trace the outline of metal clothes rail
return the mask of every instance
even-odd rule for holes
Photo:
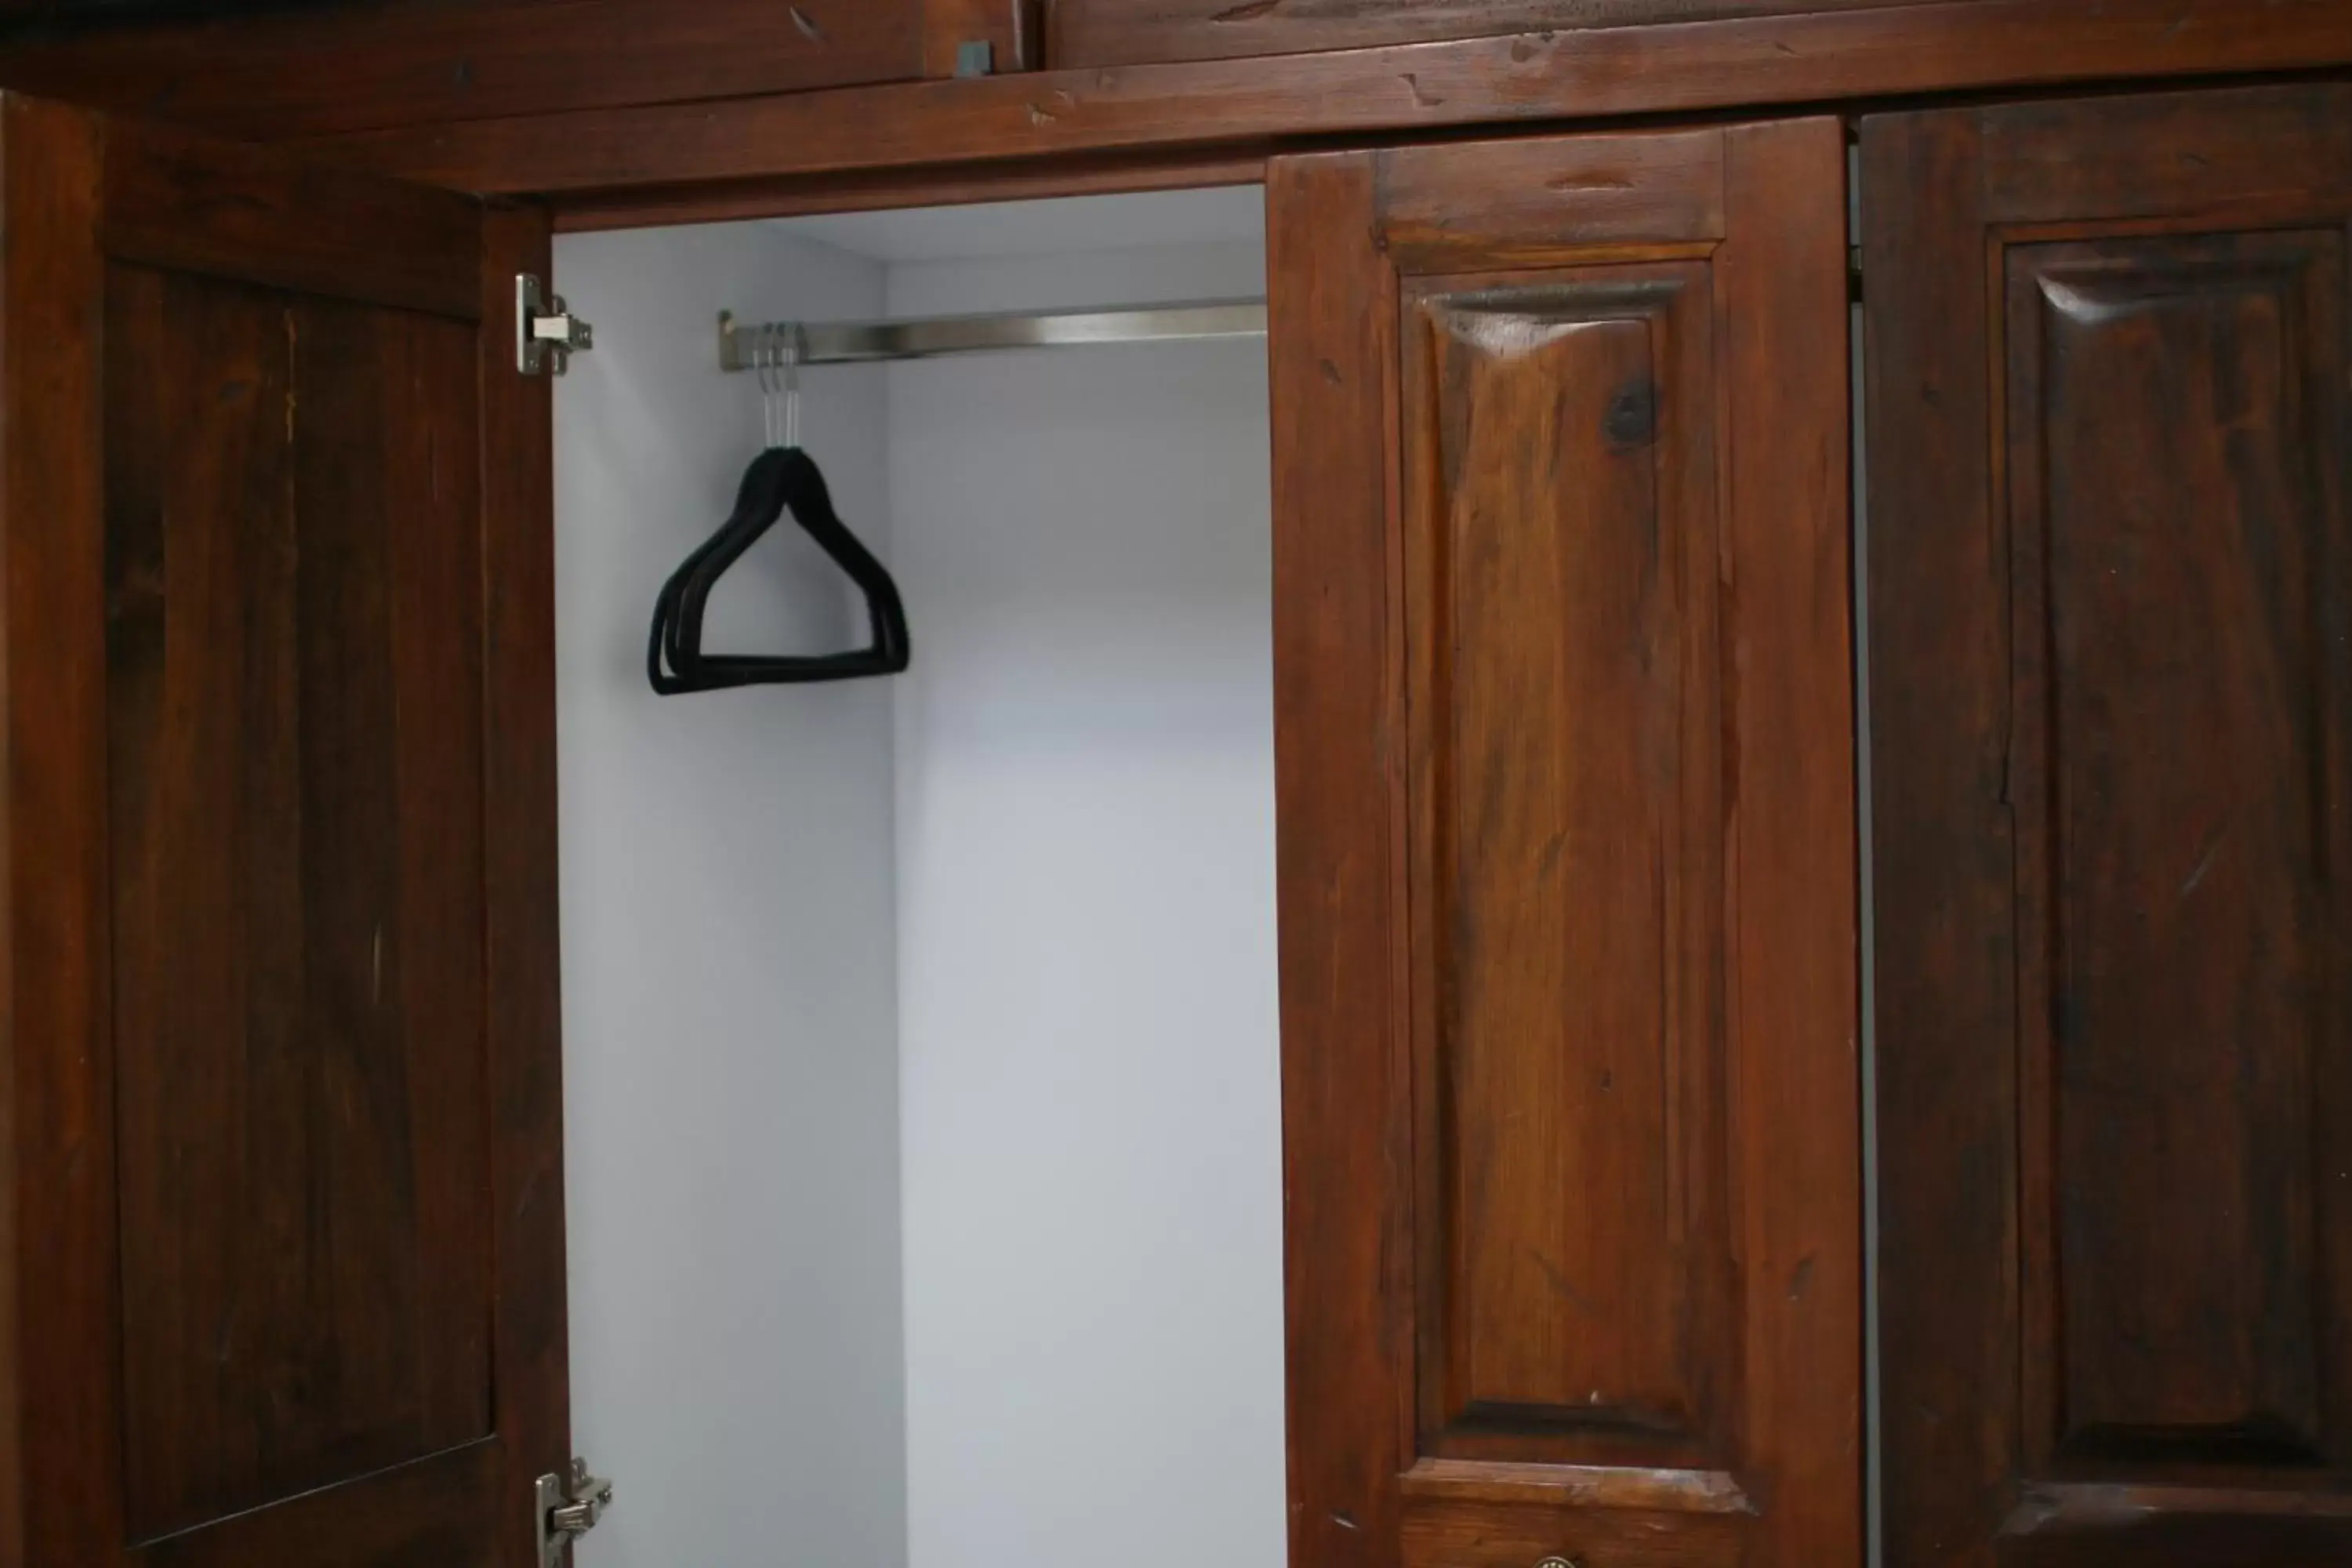
[[[723,312],[719,318],[720,366],[726,371],[922,359],[975,353],[1102,344],[1262,338],[1267,330],[1265,300],[1238,299],[1104,309],[844,321],[744,323]]]

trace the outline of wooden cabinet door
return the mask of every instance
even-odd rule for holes
[[[13,98],[0,112],[0,668],[6,752],[0,955],[0,1563],[14,1568],[525,1568],[535,1563],[533,1478],[563,1466],[568,1446],[554,919],[549,397],[514,366],[513,276],[547,268],[545,220]]]
[[[1893,1568],[2020,1563],[2062,1568],[2307,1568],[2352,1563],[2352,529],[2347,529],[2347,247],[2352,247],[2352,88],[2299,86],[1895,116],[1864,121],[1871,574],[1886,1562]]]
[[[1843,142],[1832,121],[1472,144],[1277,159],[1269,176],[1293,1568],[1532,1568],[1554,1555],[1595,1568],[1854,1568],[1862,1559],[1860,1171]]]

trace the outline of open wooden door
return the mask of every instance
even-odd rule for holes
[[[0,573],[5,573],[5,1059],[0,1095],[0,1563],[14,1568],[536,1568],[534,1480],[569,1459],[556,947],[549,394],[514,364],[515,274],[548,269],[545,219],[15,98],[0,108]]]
[[[1276,160],[1269,182],[1293,1568],[1858,1568],[1862,1556],[1860,1158],[1843,136],[1834,121],[1441,146]]]

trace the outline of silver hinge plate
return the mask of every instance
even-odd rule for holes
[[[565,374],[572,353],[589,351],[593,345],[593,325],[569,313],[563,298],[547,293],[540,278],[530,274],[516,275],[516,335],[518,369],[523,375]]]
[[[539,1541],[540,1568],[565,1568],[569,1546],[594,1528],[613,1501],[614,1489],[611,1481],[592,1477],[585,1461],[574,1458],[566,1475],[541,1475],[536,1483],[534,1502]]]

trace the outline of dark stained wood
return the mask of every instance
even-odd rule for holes
[[[389,0],[386,4],[287,6],[273,14],[209,22],[151,25],[55,39],[0,42],[0,83],[120,112],[164,117],[222,135],[261,141],[469,119],[562,112],[918,79],[923,75],[922,0]]]
[[[2013,602],[2049,639],[2018,647],[2018,714],[2049,740],[2012,748],[2012,797],[2021,806],[2021,914],[2060,937],[2023,954],[2025,1065],[2055,1138],[2027,1156],[2028,1313],[2046,1315],[2050,1365],[2029,1364],[2029,1394],[2050,1406],[2060,1452],[2094,1452],[2148,1432],[2210,1429],[2222,1444],[2324,1453],[2312,1176],[2326,1142],[2313,1098],[2329,1034],[2327,799],[2312,785],[2334,773],[2324,730],[2329,701],[2319,642],[2331,612],[2314,578],[2333,552],[2307,463],[2333,445],[2345,376],[2341,232],[2042,244],[2010,250],[2007,318]],[[2201,766],[2182,766],[2172,738],[2191,735]]]
[[[2285,202],[2352,199],[2352,144],[2345,135],[2342,96],[2338,93],[2221,89],[2118,99],[2094,119],[2068,100],[2010,105],[1983,119],[1985,180],[1983,220],[2006,225],[2053,224],[2066,228],[2092,219],[2122,220],[2165,215],[2188,205],[2208,215],[2260,216]]]
[[[2352,122],[2352,90],[2313,86],[1883,118],[1864,124],[1869,299],[1884,1360],[1888,1563],[2087,1565],[2335,1562],[2352,1554],[2352,1225],[2340,1171],[2352,1134],[2352,913],[2332,871],[2352,848],[2347,763],[2352,742],[2352,523],[2345,510],[2352,408],[2347,336],[2352,144],[2315,128]]]
[[[110,256],[176,270],[267,283],[304,293],[469,319],[478,311],[478,291],[470,286],[478,258],[478,206],[467,197],[378,180],[352,182],[335,172],[299,165],[265,150],[226,147],[176,132],[116,123],[110,131],[106,244]]]
[[[526,1512],[507,1490],[499,1445],[484,1440],[372,1477],[366,1511],[357,1525],[367,1555],[355,1559],[352,1500],[345,1489],[331,1489],[295,1498],[230,1529],[198,1531],[157,1542],[137,1555],[138,1568],[273,1568],[278,1565],[363,1563],[367,1568],[428,1568],[517,1561],[488,1555],[484,1546]]]
[[[1297,1567],[1530,1563],[1549,1553],[1634,1563],[1860,1563],[1860,1132],[1840,126],[1819,121],[1663,136],[1646,156],[1612,138],[1276,159],[1269,168],[1281,725],[1293,1546]]]
[[[1429,147],[1392,173],[1392,184],[1383,192],[1383,236],[1395,266],[1412,272],[1442,272],[1451,266],[1539,266],[1565,251],[1589,256],[1598,247],[1619,242],[1653,252],[1660,244],[1713,242],[1724,235],[1720,136],[1711,130],[1680,133],[1587,136],[1574,140],[1486,141]],[[1512,204],[1465,232],[1456,204],[1465,181],[1491,182],[1496,201]]]
[[[491,1205],[500,1284],[494,1321],[495,1363],[499,1371],[498,1435],[504,1461],[501,1564],[528,1563],[533,1537],[528,1512],[511,1502],[537,1475],[562,1473],[571,1451],[564,1209],[557,818],[552,401],[546,384],[511,374],[512,277],[520,270],[552,277],[550,222],[542,208],[507,205],[486,214],[481,276],[483,334],[479,341],[485,605],[485,788],[488,1080],[493,1157]]]
[[[101,411],[104,266],[98,245],[103,174],[100,129],[84,115],[12,99],[0,103],[0,215],[8,242],[0,258],[0,571],[5,571],[5,645],[0,645],[8,735],[6,883],[9,1012],[5,1030],[14,1137],[0,1153],[11,1165],[13,1251],[5,1260],[16,1335],[0,1352],[17,1401],[5,1415],[19,1469],[0,1489],[12,1504],[0,1536],[25,1566],[114,1563],[122,1545],[121,1455],[112,1065],[106,903],[107,730]]]
[[[265,11],[286,5],[287,0],[0,0],[0,26],[51,32],[124,25],[125,21],[159,16],[232,16]]]
[[[115,983],[128,1517],[132,1538],[144,1540],[484,1436],[488,1427],[488,1235],[476,1196],[482,1185],[478,596],[470,326],[121,267],[109,280],[109,643]],[[411,424],[386,420],[384,388],[436,390]]]
[[[1860,174],[1864,201],[1869,543],[1876,1026],[1881,1359],[1890,1392],[1881,1399],[1885,1560],[1899,1568],[1951,1561],[1942,1543],[1979,1541],[1996,1524],[2021,1415],[2014,1273],[2001,1268],[1945,1267],[1945,1260],[2014,1257],[2013,1195],[2005,1170],[2016,1158],[2014,1057],[1979,1048],[2013,1026],[2016,977],[2008,942],[1983,940],[2005,922],[2013,823],[2004,797],[2007,668],[1985,443],[1991,438],[1987,279],[1981,267],[1981,130],[1973,115],[1913,121],[1904,137],[1866,121]],[[1931,1295],[1905,1283],[1931,1279]]]
[[[1728,605],[1721,647],[1731,770],[1725,779],[1730,944],[1726,1026],[1738,1047],[1728,1089],[1741,1220],[1743,1479],[1752,1475],[1770,1547],[1749,1562],[1831,1564],[1859,1562],[1863,1300],[1858,869],[1849,457],[1848,305],[1841,268],[1845,206],[1843,127],[1820,119],[1730,129],[1726,134],[1727,242],[1717,258],[1730,436],[1727,463]]]
[[[8,1388],[7,1541],[26,1563],[527,1568],[532,1479],[565,1455],[560,1093],[552,1003],[552,701],[545,574],[529,569],[550,538],[545,387],[511,371],[512,267],[547,262],[543,213],[494,218],[446,193],[399,191],[11,98],[0,114],[8,237],[0,378],[5,395],[7,614],[9,1047],[15,1163]],[[415,243],[394,269],[368,251]],[[533,479],[498,477],[516,452]]]
[[[1399,287],[1375,247],[1375,156],[1350,153],[1279,160],[1267,171],[1270,399],[1273,426],[1276,732],[1284,1129],[1290,1552],[1293,1568],[1390,1568],[1398,1562],[1396,1476],[1410,1461],[1412,1331],[1409,1213],[1382,1196],[1408,1177],[1412,1155],[1404,949],[1403,632],[1393,447]]]
[[[1736,1517],[1574,1506],[1447,1502],[1432,1505],[1408,1502],[1399,1559],[1402,1568],[1531,1568],[1549,1557],[1564,1555],[1574,1561],[1633,1568],[1736,1568],[1741,1562],[1743,1522]]]
[[[1058,161],[1049,163],[961,167],[942,171],[914,170],[788,182],[760,181],[627,193],[607,200],[578,199],[567,202],[555,215],[558,232],[578,232],[778,217],[807,214],[950,205],[1013,200],[1260,184],[1266,174],[1264,157],[1216,154],[1166,157],[1148,153]]]
[[[1050,12],[1048,59],[1055,68],[1117,66],[1345,49],[1545,30],[1688,22],[1733,16],[1900,5],[1906,0],[1058,0]]]
[[[2352,61],[2352,10],[2336,0],[1946,0],[1939,4],[1685,24],[1561,31],[1262,59],[1044,71],[1030,76],[738,99],[731,101],[467,121],[324,140],[318,150],[344,163],[475,191],[607,194],[647,186],[1064,157],[1156,148],[1268,151],[1309,136],[1398,132],[2073,80],[2094,77],[2244,71]]]
[[[1643,1467],[1563,1466],[1423,1458],[1399,1479],[1405,1498],[1504,1504],[1538,1504],[1634,1512],[1664,1511],[1677,1514],[1748,1512],[1753,1505],[1736,1479],[1724,1475]]]

